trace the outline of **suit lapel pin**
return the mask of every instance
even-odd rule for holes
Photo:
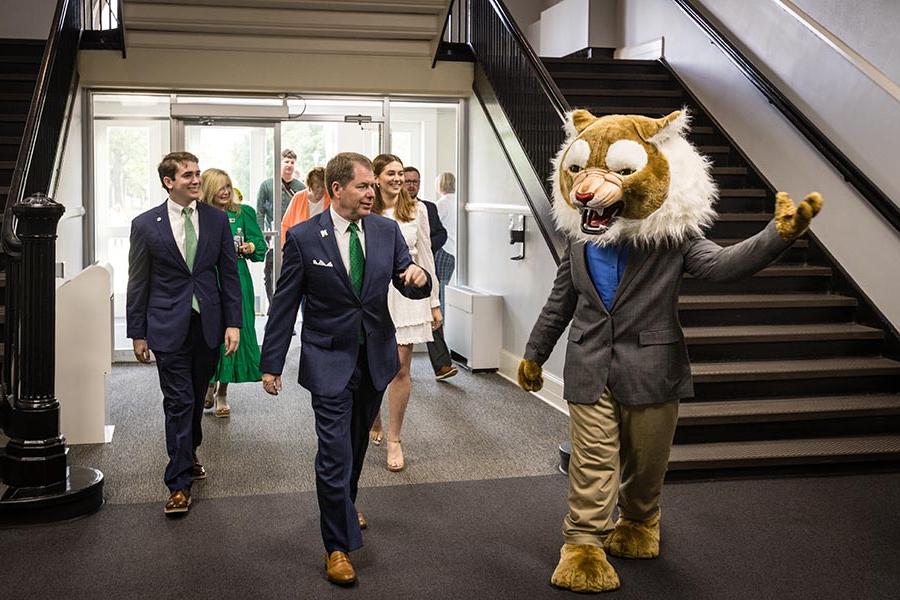
[[[322,229],[321,231],[320,229],[320,234],[323,238],[328,236],[328,232],[326,229]]]
[[[158,222],[160,222],[161,221],[161,217],[157,217],[156,220]]]

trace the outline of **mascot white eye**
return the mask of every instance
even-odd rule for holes
[[[648,161],[648,156],[646,150],[637,142],[630,140],[620,140],[613,143],[609,148],[607,152],[606,163],[609,170],[624,176],[630,175],[643,169],[646,165]]]
[[[589,160],[591,151],[588,143],[584,140],[578,139],[568,149],[564,157],[562,166],[564,170],[568,170],[571,173],[577,173],[583,169]]]

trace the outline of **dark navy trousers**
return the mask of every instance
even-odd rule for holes
[[[210,349],[205,342],[199,314],[192,311],[188,336],[180,348],[173,352],[154,352],[162,391],[165,422],[166,445],[169,461],[164,473],[164,481],[170,491],[192,488],[192,470],[197,447],[202,443],[202,427],[203,403],[209,382],[218,363],[219,347]]]
[[[355,505],[358,489],[358,483],[369,441],[368,433],[380,408],[384,390],[375,390],[370,376],[365,346],[361,345],[354,371],[345,389],[335,398],[312,394],[312,405],[315,415],[318,449],[315,462],[317,496],[320,510],[320,522],[323,540],[327,552],[339,551],[350,552],[363,546]]]

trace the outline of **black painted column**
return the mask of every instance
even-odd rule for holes
[[[13,404],[6,427],[6,433],[9,437],[2,472],[5,485],[16,488],[65,486],[67,477],[65,441],[59,430],[59,403],[55,396],[55,255],[56,228],[65,208],[42,194],[36,194],[13,206],[12,210],[18,221],[17,235],[21,241],[21,260],[16,269],[17,281],[7,282],[15,287],[18,323],[13,326],[17,356],[8,358],[16,361],[11,392]]]

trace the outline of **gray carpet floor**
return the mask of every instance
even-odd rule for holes
[[[577,597],[551,587],[548,580],[558,558],[561,519],[565,511],[566,479],[559,475],[369,488],[361,495],[370,523],[364,548],[352,555],[361,582],[353,589],[338,589],[325,581],[314,492],[210,499],[202,493],[189,515],[178,520],[164,518],[160,502],[110,505],[88,518],[49,526],[1,530],[3,561],[3,598],[145,598],[276,599],[365,598],[370,600],[427,599],[519,599]],[[896,569],[900,545],[900,474],[835,477],[678,483],[665,486],[661,558],[650,561],[611,560],[621,578],[623,588],[605,597],[625,599],[663,598],[669,600],[742,599],[891,599],[900,597],[900,570]]]
[[[464,372],[444,382],[435,382],[427,355],[416,353],[413,360],[413,389],[402,436],[407,469],[400,473],[387,472],[385,447],[370,447],[360,484],[367,487],[554,474],[558,458],[557,445],[567,437],[567,418],[497,375]],[[203,418],[204,440],[198,455],[211,476],[197,492],[208,498],[314,491],[313,461],[317,445],[309,393],[296,383],[298,353],[295,342],[286,364],[284,388],[278,398],[265,394],[257,382],[229,386],[230,419],[215,418],[210,410]],[[105,496],[110,504],[163,501],[168,494],[161,477],[167,460],[164,441],[162,400],[155,366],[115,365],[109,380],[110,423],[116,426],[111,444],[72,446],[69,463],[98,468],[105,474]],[[387,422],[387,396],[381,412]]]

